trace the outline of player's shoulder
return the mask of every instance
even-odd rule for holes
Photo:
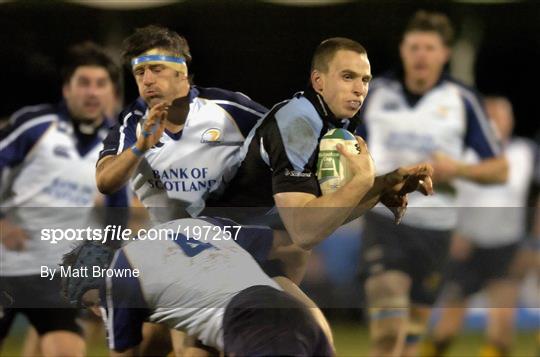
[[[198,93],[197,97],[209,100],[219,105],[231,105],[244,110],[252,112],[261,116],[269,110],[242,92],[236,92],[224,89],[212,87],[204,87],[194,86],[194,88]]]
[[[482,97],[480,93],[473,87],[449,75],[443,75],[441,82],[451,88],[455,89],[461,96],[464,100],[480,103],[482,102]]]
[[[386,72],[381,75],[376,77],[371,81],[369,85],[369,90],[371,94],[374,90],[384,89],[397,89],[401,86],[398,76],[393,72]]]
[[[125,125],[138,122],[145,114],[148,107],[142,98],[140,97],[135,100],[125,107],[119,115],[118,120],[120,124]]]
[[[269,114],[270,118],[265,118],[265,121],[274,122],[278,129],[284,145],[290,141],[296,143],[317,141],[323,126],[323,121],[316,109],[309,99],[304,96],[303,92],[298,92],[291,99],[279,103],[274,106]]]
[[[311,102],[304,94],[303,92],[298,92],[289,100],[277,104],[273,109],[276,120],[280,125],[297,125],[301,123],[307,124],[315,130],[318,131],[322,128],[323,122],[315,107]]]
[[[47,118],[51,121],[57,118],[58,109],[54,105],[50,104],[41,104],[37,105],[27,106],[20,109],[13,113],[9,120],[9,125],[12,127],[19,127],[33,121],[40,120]]]
[[[7,125],[0,130],[0,140],[5,140],[8,136],[13,135],[17,136],[30,130],[35,134],[39,132],[39,136],[54,122],[58,120],[58,108],[51,104],[41,104],[39,105],[27,106],[20,109],[13,113],[8,122]]]

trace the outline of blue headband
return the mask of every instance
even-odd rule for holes
[[[145,55],[135,58],[131,61],[132,67],[142,63],[149,62],[154,62],[158,61],[163,62],[163,61],[167,62],[171,62],[179,64],[186,64],[186,62],[184,58],[164,55]]]

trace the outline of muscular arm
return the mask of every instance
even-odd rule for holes
[[[107,156],[102,158],[98,163],[96,169],[96,179],[98,190],[104,194],[110,194],[115,192],[125,185],[129,180],[142,158],[135,155],[133,151],[128,149],[116,156]],[[136,147],[142,151],[141,147],[137,141]]]
[[[506,157],[498,157],[484,160],[477,164],[471,165],[459,165],[457,172],[457,177],[461,178],[482,184],[493,184],[506,182],[508,175],[508,163]]]
[[[448,182],[456,178],[460,178],[481,184],[496,184],[506,182],[508,175],[508,162],[504,156],[500,156],[493,158],[485,159],[478,163],[474,164],[467,164],[457,161],[442,153],[436,153],[433,157],[434,174],[435,180],[442,183]]]
[[[374,165],[365,143],[359,138],[360,154],[354,155],[349,153],[341,147],[338,147],[340,154],[346,156],[354,175],[349,182],[333,193],[318,197],[312,194],[299,192],[284,192],[275,194],[274,199],[281,218],[294,243],[305,249],[310,249],[325,238],[342,225],[362,199],[374,184]]]

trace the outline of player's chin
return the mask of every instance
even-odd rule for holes
[[[357,114],[360,108],[361,107],[359,107],[354,109],[352,108],[344,108],[341,114],[342,115],[338,115],[339,118],[351,118]]]
[[[165,101],[161,96],[152,96],[144,98],[147,104],[151,107],[155,106],[156,105]]]

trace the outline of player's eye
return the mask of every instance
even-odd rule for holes
[[[344,73],[342,77],[343,79],[349,81],[347,80],[352,80],[353,78],[353,76],[349,73]]]

